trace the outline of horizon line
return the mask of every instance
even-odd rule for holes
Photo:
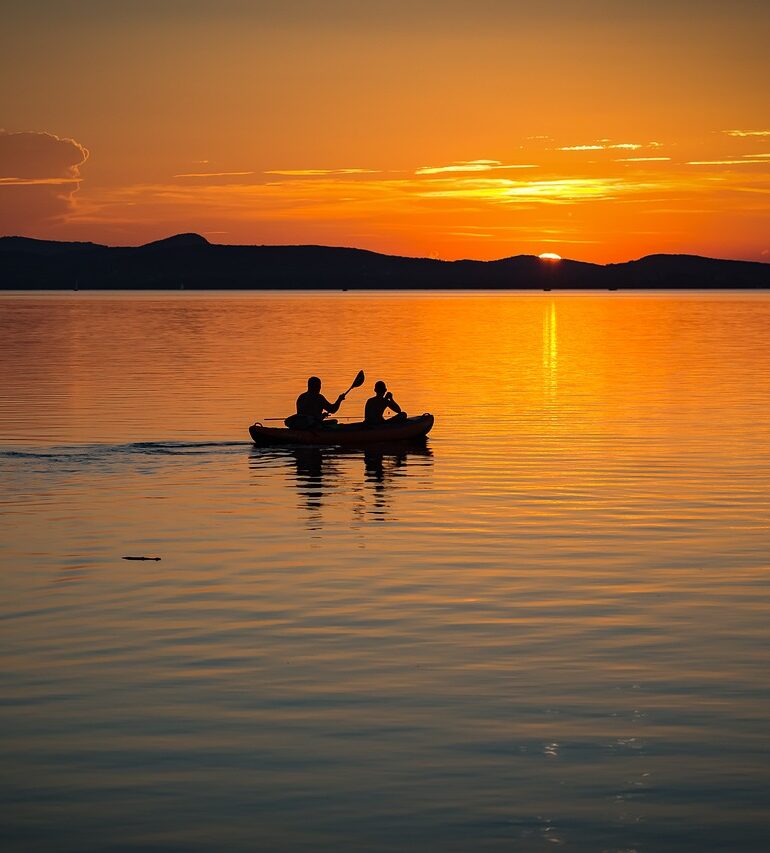
[[[467,257],[453,260],[429,256],[417,256],[385,252],[358,246],[311,243],[216,243],[211,241],[201,233],[192,231],[176,233],[142,243],[130,244],[103,243],[90,240],[63,240],[34,237],[18,234],[0,234],[0,240],[11,239],[27,240],[42,243],[81,245],[90,245],[111,249],[138,249],[167,242],[182,237],[191,237],[199,239],[209,246],[239,248],[315,248],[337,250],[358,251],[386,257],[433,261],[450,264],[468,262],[484,264],[493,263],[518,258],[532,258],[555,264],[564,262],[602,267],[631,263],[653,257],[680,257],[701,258],[707,260],[770,265],[770,258],[766,261],[753,259],[716,257],[687,252],[654,252],[625,260],[602,263],[593,261],[585,261],[563,256],[556,258],[536,254],[522,253],[489,259],[483,259]]]

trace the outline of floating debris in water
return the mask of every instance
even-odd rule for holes
[[[121,558],[125,560],[144,561],[160,561],[162,558],[155,556],[153,557],[149,556],[124,556]]]

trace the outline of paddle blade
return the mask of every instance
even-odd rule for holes
[[[351,388],[355,388],[359,387],[364,384],[365,378],[364,370],[360,370],[357,375],[351,387]]]

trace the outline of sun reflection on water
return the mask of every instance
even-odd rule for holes
[[[544,308],[543,313],[543,385],[546,402],[552,410],[550,416],[556,416],[555,406],[558,382],[558,341],[557,318],[555,301],[551,300]]]

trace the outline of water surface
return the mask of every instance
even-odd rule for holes
[[[765,850],[768,831],[770,460],[770,297],[753,294],[409,294],[92,294],[0,296],[0,656],[0,808],[6,850],[539,851]],[[352,392],[341,412],[359,416],[374,380],[383,378],[408,413],[433,412],[437,423],[425,447],[363,451],[325,449],[257,450],[246,440],[249,422],[288,414],[309,373],[318,373],[330,398],[346,388],[361,367],[368,373],[365,388]],[[160,556],[160,562],[124,561],[123,556]]]

